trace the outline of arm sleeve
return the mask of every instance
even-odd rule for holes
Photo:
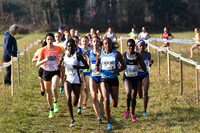
[[[16,40],[14,39],[12,43],[12,55],[16,57],[17,56],[17,52],[18,50]]]

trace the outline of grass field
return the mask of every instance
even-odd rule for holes
[[[155,61],[150,70],[150,78],[149,101],[147,113],[149,117],[142,117],[143,109],[143,99],[137,99],[136,111],[135,112],[138,122],[133,123],[130,118],[125,121],[123,117],[126,110],[126,103],[125,105],[126,96],[122,81],[122,72],[119,77],[120,83],[119,103],[117,108],[111,107],[111,120],[113,128],[112,132],[187,132],[200,132],[200,120],[199,122],[200,114],[199,107],[196,103],[195,95],[196,93],[195,89],[196,85],[195,78],[195,70],[194,66],[183,63],[183,78],[184,94],[180,96],[180,85],[179,60],[172,57],[171,61],[172,79],[172,84],[167,84],[167,61],[163,54],[161,54],[161,74],[159,75],[157,71],[158,70],[157,63],[157,58],[155,50],[151,49],[152,57]],[[89,110],[83,110],[82,115],[77,115],[77,107],[74,107],[74,115],[76,122],[76,126],[70,129],[69,125],[71,120],[67,108],[67,103],[66,96],[63,94],[59,95],[58,103],[60,108],[60,110],[53,119],[48,119],[49,110],[47,110],[47,105],[46,98],[40,95],[40,89],[39,82],[37,77],[38,73],[38,68],[33,64],[26,77],[24,77],[24,64],[23,56],[20,56],[20,61],[21,85],[17,87],[17,78],[15,78],[15,94],[12,98],[10,94],[10,87],[6,87],[7,106],[7,110],[4,110],[2,84],[0,91],[0,132],[4,133],[17,132],[106,132],[107,123],[105,118],[103,118],[103,110],[101,107],[101,115],[103,119],[103,124],[97,124],[97,119],[92,106],[92,100],[90,96],[88,103]],[[23,47],[35,41],[44,37],[44,33],[33,33],[35,34],[23,35],[17,35],[17,39],[19,50],[23,50]],[[170,47],[172,51],[180,53],[185,57],[189,57],[189,51],[190,45],[180,44],[171,44]],[[175,38],[190,39],[194,36],[193,32],[184,32],[180,33],[174,33]],[[152,37],[159,37],[161,34],[151,34]],[[199,61],[197,57],[197,53],[196,50],[194,60]],[[124,41],[123,46],[125,52],[126,47],[126,42]],[[0,53],[2,53],[2,43],[0,43]],[[2,42],[3,36],[0,36],[0,42]],[[161,43],[156,45],[161,47]],[[17,76],[16,71],[15,74]]]

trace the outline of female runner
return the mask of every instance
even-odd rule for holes
[[[139,98],[142,98],[142,84],[144,87],[144,111],[143,116],[147,117],[145,116],[147,116],[146,109],[147,111],[148,97],[148,93],[150,81],[149,78],[148,67],[152,65],[154,61],[151,58],[151,53],[145,51],[146,45],[147,44],[143,41],[140,41],[137,43],[138,47],[138,53],[142,55],[144,60],[144,62],[146,66],[146,72],[141,69],[139,69],[139,74],[138,72],[139,78],[140,83],[139,81],[138,94]]]
[[[130,104],[132,101],[132,116],[131,114],[132,121],[137,121],[137,120],[134,113],[136,104],[137,89],[139,81],[138,76],[138,66],[140,65],[142,69],[142,70],[146,71],[146,67],[144,61],[143,62],[143,57],[141,55],[134,51],[135,47],[135,41],[133,39],[129,39],[127,42],[128,51],[124,53],[123,54],[124,61],[127,66],[127,67],[124,73],[123,79],[124,83],[124,87],[126,91],[127,95],[126,100],[127,107],[127,111],[125,112],[124,119],[128,119],[130,111]]]
[[[123,59],[121,53],[115,50],[115,45],[110,38],[105,38],[103,42],[103,46],[104,50],[102,50],[102,53],[97,55],[96,69],[97,71],[101,71],[101,87],[103,95],[104,103],[104,112],[105,112],[108,124],[107,130],[112,130],[112,127],[110,121],[110,102],[109,97],[111,93],[111,99],[112,105],[113,107],[117,107],[118,103],[119,87],[119,83],[118,78],[119,72],[124,71],[126,68],[126,64],[125,64]],[[118,68],[118,64],[120,61],[121,66],[122,67]],[[100,70],[99,66],[101,62],[101,68]]]
[[[59,59],[59,58],[62,54],[62,49],[58,46],[54,46],[53,43],[54,39],[54,35],[52,33],[48,33],[45,38],[46,42],[47,42],[47,46],[42,49],[38,59],[36,65],[39,66],[42,64],[44,64],[43,69],[44,67],[43,76],[44,84],[47,94],[47,98],[48,104],[50,108],[50,112],[49,117],[50,118],[54,117],[54,112],[58,112],[59,110],[57,100],[58,93],[57,92],[57,88],[59,83],[60,75],[60,71],[58,67],[57,66]],[[54,102],[53,104],[52,97],[52,90],[54,94]]]
[[[81,88],[81,82],[80,73],[79,69],[88,69],[89,67],[86,61],[81,54],[76,51],[76,45],[74,40],[73,39],[69,39],[67,43],[67,50],[65,53],[63,67],[65,67],[65,77],[66,75],[64,86],[65,84],[65,92],[67,99],[68,109],[72,120],[70,126],[70,127],[75,125],[75,121],[73,115],[72,100],[71,100],[73,97],[73,104],[75,107],[78,103],[80,90]],[[83,64],[81,67],[80,62],[80,60]],[[62,57],[61,61],[61,63],[63,59]],[[70,95],[73,94],[73,96]]]
[[[99,102],[102,103],[103,101],[102,92],[100,86],[101,77],[100,72],[96,71],[95,67],[96,65],[96,60],[97,60],[96,56],[99,55],[100,55],[100,48],[99,50],[100,44],[100,38],[98,36],[94,36],[92,40],[93,48],[94,49],[90,51],[89,55],[89,59],[91,66],[90,78],[89,80],[90,86],[90,90],[93,102],[93,107],[95,111],[96,115],[98,119],[98,123],[102,123],[102,121],[100,115],[99,104],[97,100],[97,90],[98,92]]]

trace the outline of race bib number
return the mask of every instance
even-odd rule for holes
[[[102,67],[103,70],[108,70],[114,68],[115,70],[115,57],[104,57],[101,59]]]
[[[57,64],[56,60],[52,60],[54,61],[47,61],[46,64],[46,70],[49,71],[56,71],[57,69]]]
[[[100,76],[100,72],[96,71],[96,67],[95,69],[96,64],[92,64],[91,66],[92,72],[92,76]]]
[[[125,75],[128,77],[133,77],[138,76],[138,65],[127,65],[127,69],[125,71]]]

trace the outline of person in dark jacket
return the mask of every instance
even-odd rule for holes
[[[10,26],[9,31],[8,31],[4,33],[5,37],[3,41],[3,47],[4,51],[2,55],[3,55],[3,58],[5,62],[9,62],[11,60],[11,56],[17,57],[15,56],[17,56],[17,52],[18,48],[17,49],[17,44],[16,40],[14,36],[15,35],[18,33],[19,26],[15,24],[14,24]],[[11,66],[10,66],[6,68],[6,73],[4,77],[4,81],[6,85],[11,85]]]

